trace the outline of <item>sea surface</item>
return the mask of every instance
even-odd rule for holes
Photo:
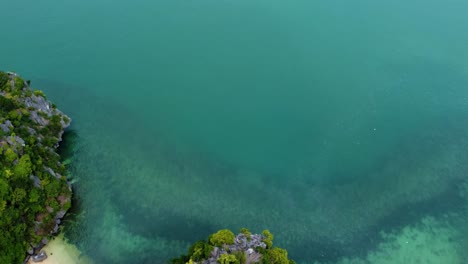
[[[64,225],[64,236],[97,263],[161,263],[186,252],[188,245],[219,229],[248,227],[253,233],[268,229],[275,235],[275,245],[288,249],[289,255],[299,263],[468,263],[468,80],[468,2],[464,0],[391,0],[300,0],[290,1],[268,0],[84,0],[40,1],[0,1],[0,69],[14,71],[33,82],[31,87],[42,90],[74,121],[60,149],[70,162],[68,166],[75,191],[74,207]]]

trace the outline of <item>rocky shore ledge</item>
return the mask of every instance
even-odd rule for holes
[[[0,72],[0,234],[0,264],[6,263],[10,264],[27,262],[30,256],[37,254],[53,235],[57,233],[62,219],[71,205],[72,189],[65,176],[66,170],[57,151],[59,144],[62,140],[62,135],[71,122],[70,118],[57,109],[55,105],[48,101],[42,91],[32,90],[29,85],[29,81],[25,81],[14,72]]]

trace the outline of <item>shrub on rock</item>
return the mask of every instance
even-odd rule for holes
[[[212,245],[215,246],[222,247],[220,246],[226,245],[233,244],[235,236],[234,233],[227,229],[222,229],[224,230],[221,230],[212,235],[209,240]]]

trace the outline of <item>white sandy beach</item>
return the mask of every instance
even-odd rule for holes
[[[59,235],[54,239],[49,242],[42,250],[45,251],[48,257],[43,261],[38,263],[45,264],[93,264],[87,257],[83,256],[79,250],[73,245],[68,243],[63,239],[63,235]],[[28,264],[36,264],[30,258]]]

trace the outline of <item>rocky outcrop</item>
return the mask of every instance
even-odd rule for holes
[[[6,159],[0,160],[4,165],[12,167],[6,169],[10,175],[30,173],[28,177],[31,182],[31,188],[36,188],[37,196],[28,199],[36,199],[41,206],[27,211],[34,214],[34,221],[27,225],[34,233],[34,241],[29,241],[30,247],[25,250],[29,256],[39,253],[41,248],[46,244],[50,235],[58,232],[60,223],[71,203],[71,185],[63,176],[65,172],[64,166],[60,163],[60,159],[57,153],[57,148],[65,130],[71,124],[71,119],[55,107],[45,96],[41,91],[33,91],[29,86],[29,82],[25,82],[15,73],[10,72],[6,73],[0,72],[0,154],[8,155],[13,162],[9,164]],[[8,178],[5,182],[9,182],[11,189],[19,189],[20,194],[23,189],[28,197],[33,190],[27,190],[26,185]],[[5,208],[4,210],[14,210],[14,208]],[[22,165],[23,172],[18,167]],[[20,164],[21,160],[25,164]]]
[[[246,264],[255,263],[259,262],[262,256],[262,254],[258,252],[258,248],[266,249],[267,245],[263,241],[265,238],[265,236],[258,234],[245,234],[241,233],[236,236],[234,240],[234,243],[230,245],[226,245],[222,247],[214,247],[211,253],[210,257],[202,262],[204,264],[218,264],[218,261],[223,254],[230,254],[238,252],[244,253],[246,257]]]
[[[177,264],[249,264],[260,263],[283,264],[295,264],[293,260],[289,259],[287,250],[273,246],[273,235],[268,230],[264,230],[261,234],[253,234],[245,228],[241,228],[241,233],[235,236],[233,232],[227,229],[220,230],[208,237],[208,240],[201,240],[192,245],[189,249],[187,255],[181,255],[180,257],[172,259],[170,263]]]
[[[4,123],[0,124],[0,129],[5,133],[11,132],[10,131],[11,126],[12,128],[12,124],[10,120],[6,120]]]

